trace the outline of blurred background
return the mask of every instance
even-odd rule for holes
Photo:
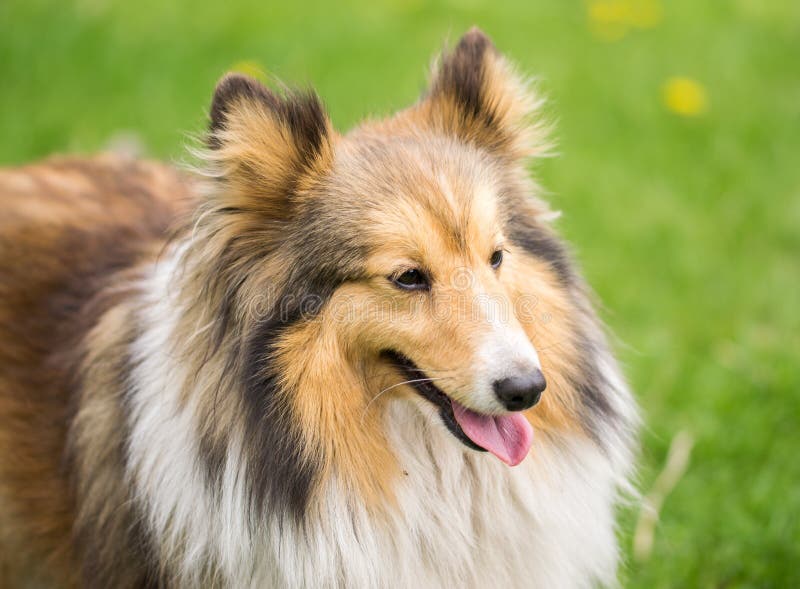
[[[140,150],[148,156],[181,161],[189,134],[202,131],[214,83],[228,69],[318,88],[338,129],[346,129],[366,115],[382,115],[413,102],[421,92],[431,55],[472,25],[479,24],[522,69],[538,77],[556,127],[558,157],[540,162],[535,170],[555,208],[565,212],[559,223],[604,306],[603,314],[618,338],[617,346],[645,415],[639,484],[650,510],[633,501],[624,511],[619,532],[626,556],[620,579],[627,587],[800,587],[800,95],[800,3],[787,0],[733,0],[726,2],[635,0],[451,0],[435,3],[418,0],[319,2],[140,0],[133,2],[0,0],[0,164],[17,164],[58,152],[92,152],[110,147]],[[658,522],[650,526],[652,509],[660,509]]]

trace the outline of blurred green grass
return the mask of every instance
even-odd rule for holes
[[[800,3],[748,0],[715,3],[678,0],[665,3],[646,27],[598,23],[597,4],[558,0],[491,2],[482,0],[412,1],[281,4],[250,0],[208,3],[141,0],[136,2],[8,0],[0,2],[0,163],[19,163],[55,152],[96,151],[121,132],[135,132],[153,156],[180,159],[187,132],[201,131],[215,80],[235,63],[255,62],[269,74],[294,84],[313,84],[325,99],[336,125],[344,129],[366,115],[382,115],[417,98],[432,53],[475,23],[486,30],[504,52],[540,78],[557,124],[560,157],[541,162],[538,171],[556,208],[566,212],[560,223],[606,309],[604,315],[620,339],[620,353],[646,416],[640,476],[642,489],[650,487],[676,431],[687,430],[697,439],[690,469],[664,504],[652,557],[642,564],[629,555],[620,576],[629,587],[800,587],[800,210]],[[664,82],[674,75],[695,79],[708,92],[708,108],[697,117],[682,117],[664,108],[661,95]],[[620,533],[628,554],[636,510],[625,511]]]

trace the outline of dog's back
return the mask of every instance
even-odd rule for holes
[[[82,337],[90,330],[101,312],[114,302],[114,292],[98,296],[111,276],[135,264],[139,257],[161,246],[188,193],[183,179],[168,167],[109,155],[90,159],[68,158],[52,159],[36,165],[0,171],[0,425],[0,587],[10,586],[10,579],[31,576],[34,563],[47,559],[68,578],[76,570],[66,541],[71,536],[73,517],[71,486],[65,463],[69,419],[80,376],[75,369],[82,355]]]

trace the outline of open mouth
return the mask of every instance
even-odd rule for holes
[[[383,356],[400,370],[417,393],[438,408],[440,417],[450,432],[467,447],[477,451],[488,451],[510,466],[518,465],[527,455],[532,442],[533,432],[531,425],[521,412],[517,412],[501,415],[487,415],[473,411],[450,397],[434,384],[410,359],[395,351],[385,351]]]

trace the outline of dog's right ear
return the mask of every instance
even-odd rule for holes
[[[269,90],[256,80],[240,74],[228,74],[217,85],[211,107],[207,159],[212,173],[225,181],[225,191],[218,197],[225,199],[224,206],[248,211],[270,213],[284,213],[288,210],[292,196],[312,185],[332,164],[334,132],[320,100],[313,91],[289,92],[279,95]]]

